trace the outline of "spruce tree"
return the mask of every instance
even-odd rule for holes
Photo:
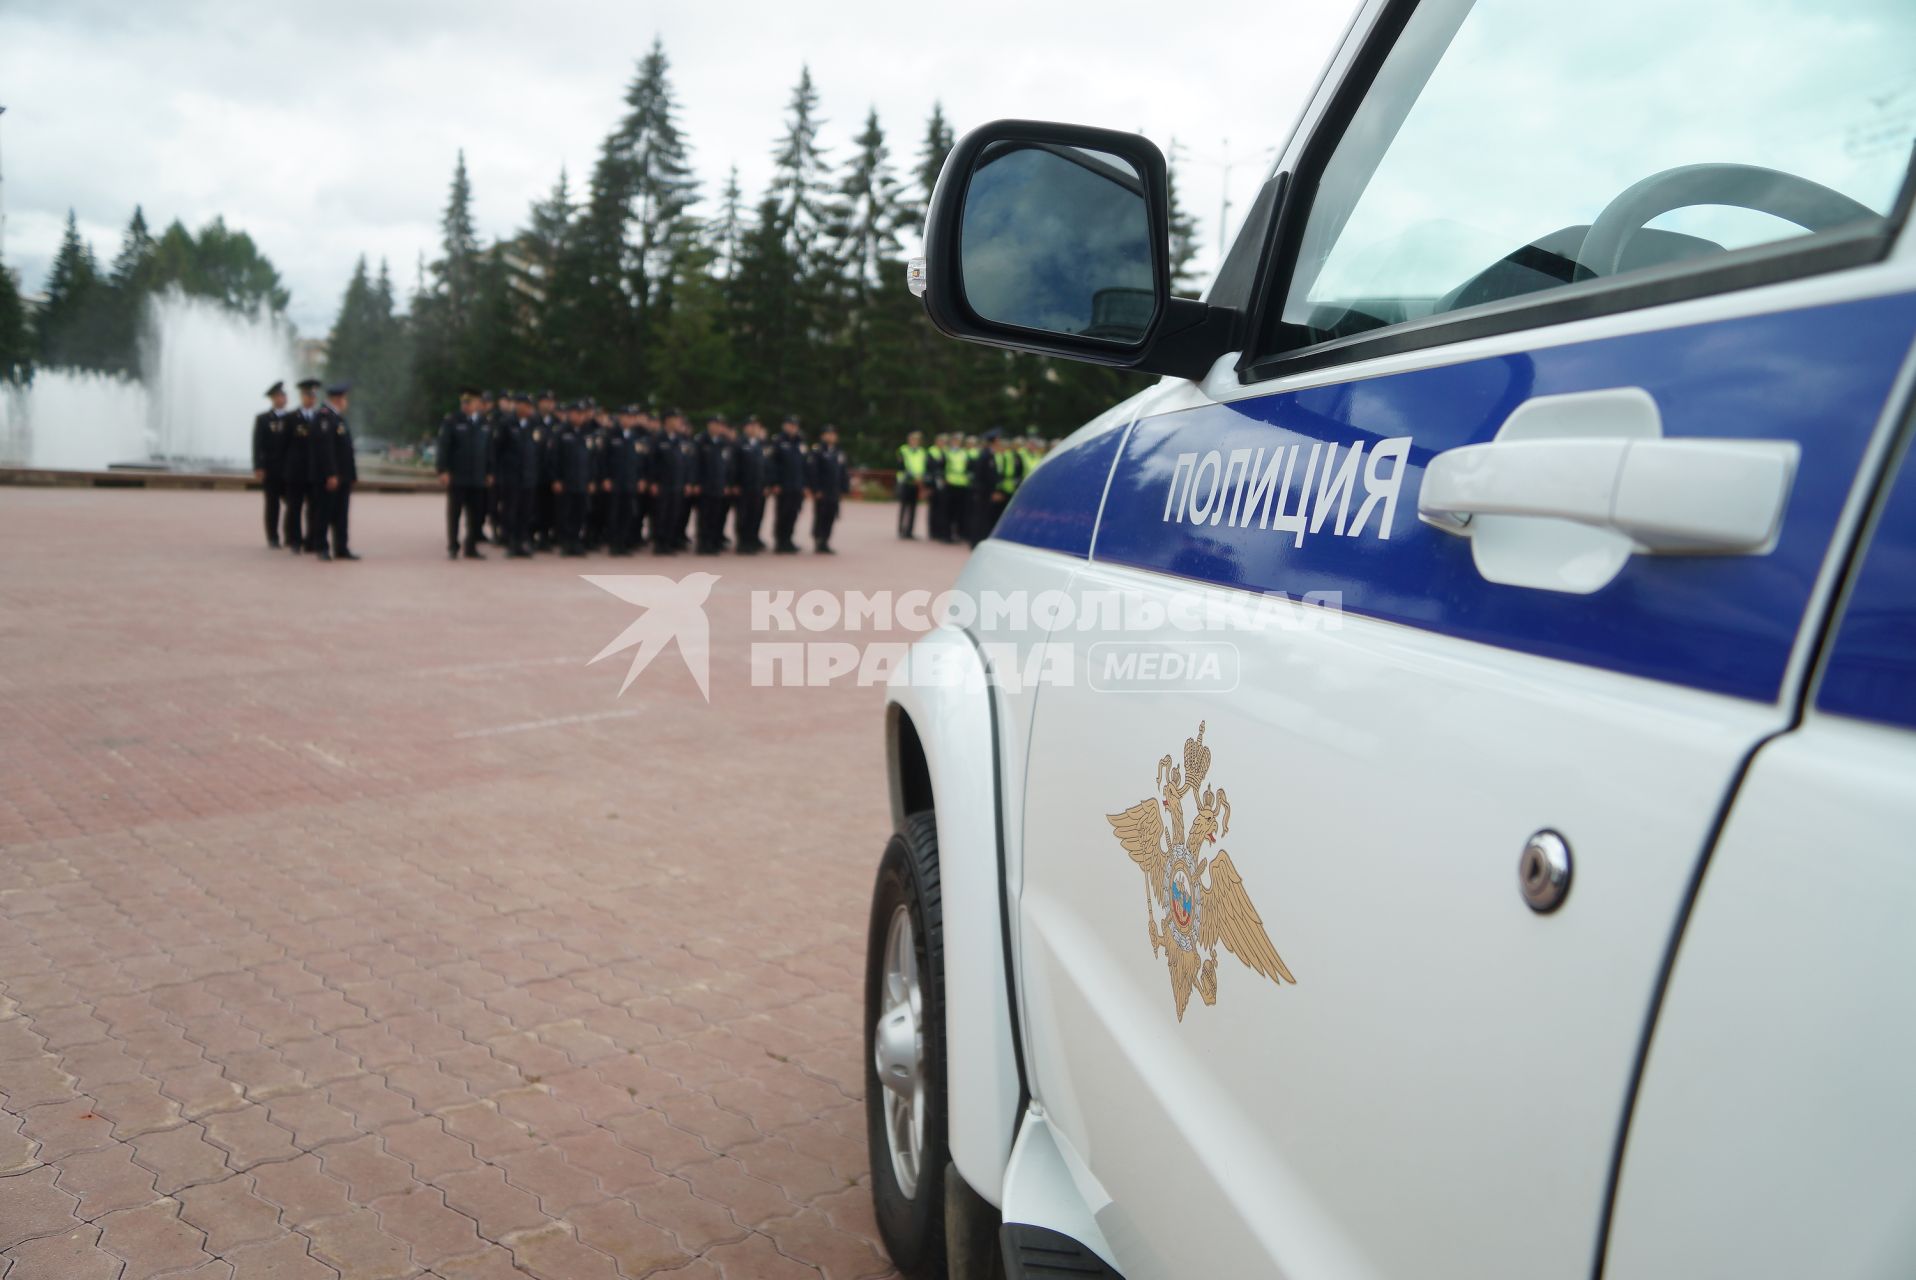
[[[129,375],[137,372],[137,350],[143,309],[153,286],[155,241],[150,233],[141,208],[136,205],[113,265],[109,282],[112,333],[110,338],[114,367]]]
[[[105,371],[115,367],[112,344],[111,298],[90,246],[80,238],[75,213],[70,209],[60,247],[52,264],[37,325],[39,341],[38,364]]]
[[[803,67],[789,103],[785,131],[774,151],[774,173],[769,191],[775,203],[776,221],[787,253],[806,273],[815,268],[826,215],[826,164],[818,136],[824,121],[817,116],[819,97],[807,67]]]
[[[29,331],[25,306],[12,270],[0,261],[0,382],[19,382],[27,380],[31,375],[33,363],[32,337]]]
[[[1167,165],[1167,186],[1170,283],[1174,293],[1193,293],[1199,286],[1191,274],[1191,266],[1198,253],[1198,232],[1197,219],[1183,207],[1179,199],[1175,168]]]
[[[441,257],[432,267],[437,288],[445,303],[445,311],[455,339],[462,338],[474,302],[479,266],[479,247],[471,210],[472,192],[463,152],[459,149],[446,209],[442,219]]]
[[[916,187],[915,198],[907,203],[908,224],[922,235],[927,207],[946,159],[955,143],[953,131],[943,112],[941,103],[934,102],[913,173]]]
[[[737,166],[733,164],[720,196],[719,212],[707,229],[707,237],[713,251],[712,273],[719,278],[728,281],[736,277],[745,228]]]
[[[614,136],[624,164],[629,196],[628,215],[634,227],[627,260],[629,289],[642,335],[650,329],[653,309],[664,305],[673,280],[673,264],[684,256],[685,241],[695,235],[695,228],[684,215],[697,196],[687,146],[677,122],[677,108],[671,89],[668,60],[661,41],[655,38],[625,96],[627,111]]]

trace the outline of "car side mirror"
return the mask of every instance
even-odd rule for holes
[[[909,278],[935,326],[947,335],[1000,347],[1150,372],[1200,378],[1227,347],[1233,314],[1170,294],[1168,192],[1165,158],[1156,146],[1141,135],[1072,125],[1013,120],[996,122],[972,131],[956,144],[944,164],[927,214],[925,259],[913,263]]]

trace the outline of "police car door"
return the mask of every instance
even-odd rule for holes
[[[1786,725],[1916,327],[1916,271],[1891,253],[1916,110],[1907,4],[1775,3],[1753,22],[1742,5],[1429,0],[1368,7],[1279,166],[1284,215],[1264,263],[1265,330],[1201,383],[1168,383],[1110,446],[1113,461],[1089,560],[1077,575],[1079,680],[1038,700],[1026,780],[1017,936],[1030,1093],[1111,1258],[1127,1276],[1588,1276],[1598,1247],[1623,1119],[1660,974],[1721,809],[1754,747]]]

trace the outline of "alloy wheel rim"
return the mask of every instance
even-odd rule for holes
[[[891,917],[884,946],[880,1008],[873,1035],[875,1066],[883,1097],[886,1137],[895,1181],[906,1198],[914,1197],[920,1179],[925,1125],[925,1085],[922,987],[919,979],[914,930],[908,905],[900,904]]]

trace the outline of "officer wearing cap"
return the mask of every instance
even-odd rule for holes
[[[987,537],[995,520],[995,512],[1003,500],[999,492],[1000,472],[999,456],[1003,448],[1003,432],[994,426],[984,434],[982,448],[969,449],[968,502],[969,508],[966,524],[966,539],[973,548]]]
[[[714,413],[708,416],[704,433],[698,440],[698,473],[699,495],[697,518],[697,553],[703,555],[719,554],[723,548],[722,539],[728,493],[735,487],[735,450],[729,438],[730,422],[721,414]]]
[[[534,490],[539,480],[541,443],[537,438],[533,406],[529,396],[513,395],[506,404],[510,410],[493,432],[491,470],[493,474],[496,511],[496,530],[509,558],[530,558],[530,528]]]
[[[298,381],[299,406],[286,418],[282,478],[282,495],[285,506],[282,541],[295,555],[310,549],[313,527],[318,524],[318,511],[313,498],[314,478],[313,445],[318,429],[318,379],[309,378]]]
[[[940,432],[927,450],[927,534],[932,541],[945,541],[948,535],[947,520],[947,489],[945,481],[946,459],[950,436]]]
[[[558,501],[552,485],[556,478],[553,459],[553,447],[562,422],[558,408],[558,398],[555,391],[548,389],[539,391],[533,425],[533,440],[538,447],[539,469],[536,481],[534,506],[530,516],[532,531],[532,545],[535,550],[549,550],[557,545],[556,529]]]
[[[836,427],[828,423],[823,429],[819,443],[812,450],[808,460],[808,489],[813,500],[812,534],[815,552],[819,554],[835,554],[830,539],[840,508],[841,497],[850,491],[851,471],[847,456],[838,444]]]
[[[287,397],[283,381],[276,381],[265,393],[271,407],[255,416],[252,441],[252,462],[254,479],[261,484],[264,495],[264,527],[269,548],[280,549],[280,515],[282,500],[282,475]]]
[[[333,557],[329,542],[335,504],[341,483],[341,471],[338,453],[338,436],[341,420],[329,406],[321,405],[315,408],[308,439],[308,492],[306,522],[306,549],[323,561],[331,561]],[[317,400],[317,385],[313,396]]]
[[[440,482],[448,491],[447,514],[448,559],[461,554],[460,523],[462,512],[465,518],[464,555],[471,560],[485,558],[478,548],[485,492],[494,479],[490,470],[490,425],[482,414],[480,394],[468,389],[460,392],[460,409],[442,421],[438,439],[436,466]]]
[[[774,443],[771,469],[772,491],[775,501],[774,554],[793,554],[799,552],[794,536],[808,483],[808,461],[800,422],[797,415],[787,414],[781,423],[780,433]]]
[[[326,387],[327,405],[321,410],[322,438],[331,442],[331,473],[325,485],[325,526],[321,534],[321,558],[355,562],[361,558],[349,546],[349,515],[351,494],[357,478],[355,450],[347,414],[351,384],[340,382]],[[326,545],[330,537],[330,555]]]
[[[562,555],[572,557],[584,555],[583,539],[586,503],[593,480],[593,456],[586,435],[589,410],[585,400],[574,400],[568,404],[553,449],[554,471],[554,491],[558,501],[557,526]]]
[[[762,524],[766,499],[770,459],[767,451],[766,430],[757,415],[750,415],[745,421],[742,440],[738,443],[736,461],[738,496],[734,519],[736,550],[741,554],[757,554],[763,551]]]
[[[652,486],[654,555],[675,555],[680,548],[680,531],[694,475],[693,458],[683,413],[674,407],[665,411],[663,418],[664,431],[653,451],[650,481]]]
[[[907,433],[906,442],[897,449],[896,495],[899,506],[897,528],[898,537],[907,540],[915,538],[914,528],[918,503],[927,483],[929,454],[924,445],[922,432],[914,430]]]
[[[641,486],[650,466],[650,447],[639,425],[641,413],[637,404],[626,404],[618,412],[618,425],[607,438],[606,460],[611,503],[609,511],[607,533],[611,556],[631,556],[637,528],[637,507]]]
[[[978,450],[976,440],[953,433],[945,450],[945,465],[944,540],[953,543],[967,538],[972,517],[971,482],[972,467]]]

